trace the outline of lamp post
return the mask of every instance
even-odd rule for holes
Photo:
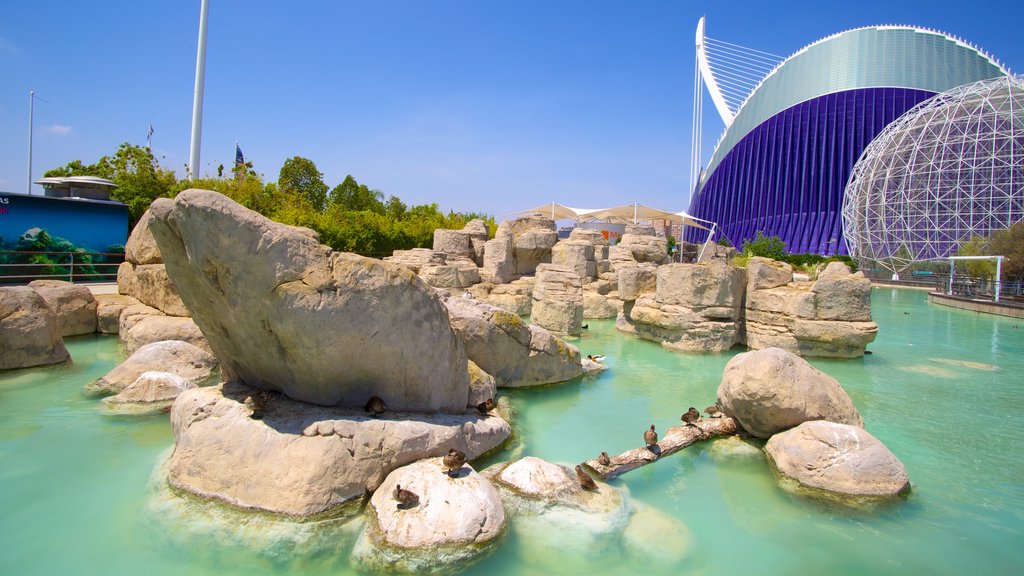
[[[33,117],[35,92],[30,90],[29,126],[28,139],[28,162],[27,185],[27,194],[31,195],[32,175],[33,134]]]
[[[208,14],[208,0],[202,0],[197,55],[192,123],[189,171],[189,179],[196,178],[200,160],[201,130],[204,83],[207,28]]]

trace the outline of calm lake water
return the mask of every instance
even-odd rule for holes
[[[874,289],[872,315],[881,328],[868,356],[857,360],[811,360],[815,366],[837,379],[852,397],[871,431],[904,462],[915,489],[907,500],[868,511],[854,511],[792,496],[778,487],[763,459],[728,461],[713,458],[710,443],[698,444],[614,481],[636,500],[683,522],[693,537],[684,559],[640,561],[612,543],[593,551],[574,547],[573,531],[537,535],[511,531],[497,552],[466,570],[465,574],[628,573],[663,574],[1024,574],[1024,361],[1024,322],[928,305],[923,291]],[[80,390],[123,360],[115,336],[68,339],[73,365],[0,373],[0,574],[347,574],[354,530],[330,522],[297,524],[271,518],[261,520],[278,534],[253,538],[255,528],[217,506],[197,503],[180,515],[155,505],[150,476],[173,442],[166,414],[132,418],[105,416]],[[702,408],[713,402],[725,363],[735,354],[684,355],[617,333],[612,321],[589,321],[590,330],[576,342],[584,354],[606,354],[610,369],[602,375],[560,385],[506,392],[517,411],[515,444],[481,465],[526,455],[572,464],[606,451],[613,455],[642,444],[642,433],[652,422],[665,431],[690,404]],[[293,544],[287,534],[306,534],[303,545]]]

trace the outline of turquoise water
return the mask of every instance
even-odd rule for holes
[[[572,546],[573,534],[544,535],[545,547],[512,532],[497,552],[467,570],[467,574],[619,573],[695,574],[1007,574],[1024,572],[1024,449],[1024,322],[928,305],[924,292],[875,288],[872,313],[881,330],[863,360],[813,360],[812,364],[839,380],[859,408],[869,431],[883,441],[905,464],[915,490],[906,501],[868,511],[852,511],[792,496],[778,488],[763,460],[714,460],[709,444],[696,445],[616,480],[632,497],[684,523],[692,533],[691,551],[680,561],[644,563],[614,547],[582,554]],[[194,502],[179,519],[153,512],[149,476],[173,441],[166,415],[120,419],[99,413],[98,401],[81,396],[82,386],[110,369],[122,358],[114,337],[83,337],[67,340],[74,362],[70,366],[5,372],[0,382],[0,574],[136,574],[351,573],[347,559],[353,532],[331,523],[276,526],[288,533],[319,534],[304,546],[250,538],[237,521],[227,521],[212,538],[203,505]],[[724,365],[735,354],[683,355],[616,333],[612,321],[589,321],[590,329],[577,343],[583,353],[606,353],[610,371],[567,384],[507,393],[517,411],[516,442],[491,462],[526,454],[573,464],[604,451],[615,454],[637,446],[651,422],[664,431],[690,404],[701,408],[713,402]]]

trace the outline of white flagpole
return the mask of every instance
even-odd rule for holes
[[[27,194],[31,195],[32,175],[33,134],[33,119],[35,91],[30,91],[29,131],[28,148],[28,166],[27,189]]]
[[[192,179],[199,176],[202,114],[205,68],[206,43],[208,15],[208,0],[202,0],[200,22],[196,69],[193,110],[189,170],[189,178]]]

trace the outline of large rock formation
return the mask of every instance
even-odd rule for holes
[[[725,351],[741,341],[741,318],[744,286],[746,281],[743,269],[728,265],[723,261],[718,260],[700,264],[671,264],[657,267],[655,293],[637,291],[635,303],[627,302],[617,325],[621,330],[634,332],[639,337],[659,342],[667,348],[684,351],[711,352]],[[636,274],[635,284],[643,285],[642,268],[635,267],[619,274]],[[625,295],[621,278],[619,298],[626,300],[626,296],[634,296],[634,290],[627,287]]]
[[[874,340],[878,327],[870,318],[870,281],[860,273],[852,274],[844,263],[831,262],[814,282],[793,282],[792,268],[787,264],[755,256],[748,264],[748,281],[745,306],[746,322],[746,344],[753,349],[779,347],[804,356],[835,357],[859,357],[863,355],[866,345]]]
[[[62,339],[60,324],[57,316],[39,293],[28,287],[0,287],[0,370],[55,364],[67,361],[70,357]]]
[[[597,277],[597,266],[595,258],[595,247],[592,243],[582,240],[570,240],[561,240],[552,247],[551,263],[556,266],[563,267],[573,272],[580,277],[583,283],[587,283]]]
[[[463,344],[452,329],[446,311],[433,291],[406,268],[350,254],[335,252],[300,230],[273,222],[215,192],[188,189],[173,200],[161,199],[152,204],[152,229],[171,277],[230,381],[240,381],[257,388],[280,391],[293,398],[322,405],[362,406],[371,395],[382,397],[391,409],[460,412],[465,410],[468,394],[467,358]]]
[[[532,313],[533,292],[535,281],[535,277],[523,277],[507,284],[489,285],[489,290],[477,298],[519,316],[528,316]]]
[[[97,306],[96,312],[97,322],[97,331],[104,334],[117,334],[119,331],[119,323],[121,314],[125,308],[134,305],[141,304],[138,300],[130,296],[115,294],[101,294],[96,296]]]
[[[191,389],[182,394],[170,409],[176,447],[168,466],[168,480],[172,485],[198,495],[215,498],[243,508],[253,508],[286,515],[307,516],[328,511],[378,488],[390,471],[420,459],[446,454],[454,446],[473,459],[499,446],[512,433],[509,424],[496,414],[481,419],[478,414],[457,415],[390,412],[377,419],[367,418],[361,410],[313,406],[272,393],[256,417],[243,401],[256,390],[237,384]]]
[[[512,279],[508,274],[515,277],[534,274],[538,264],[551,262],[551,250],[558,240],[554,220],[541,216],[529,216],[503,221],[499,226],[494,239],[487,242],[484,263],[484,279],[496,283],[504,283]],[[509,248],[509,238],[511,242],[511,252]]]
[[[91,291],[87,287],[54,280],[36,280],[29,283],[29,287],[33,289],[41,295],[49,307],[57,315],[63,337],[94,333],[97,329],[97,302]]]
[[[863,427],[863,420],[850,398],[836,380],[814,368],[799,356],[779,348],[770,348],[736,355],[726,366],[717,394],[718,402],[725,414],[736,419],[745,430],[755,437],[765,438],[812,420],[826,420]]]
[[[483,220],[475,219],[467,223],[462,230],[436,229],[434,233],[433,250],[453,256],[461,256],[472,261],[478,266],[483,264],[485,245],[489,237],[489,230],[487,225]]]
[[[152,308],[153,314],[132,314],[137,311],[136,306],[128,306],[122,312],[122,319],[119,331],[119,336],[128,354],[132,354],[145,345],[156,342],[173,340],[185,342],[212,353],[208,342],[203,334],[192,318],[187,317],[167,316]]]
[[[470,359],[495,378],[498,387],[515,387],[554,383],[571,379],[584,373],[585,369],[578,349],[540,327],[526,323],[518,316],[486,303],[472,299],[451,297],[444,300],[450,314],[452,325],[464,342]]]
[[[811,421],[771,437],[764,449],[774,469],[780,474],[795,481],[803,487],[848,496],[883,498],[905,493],[910,490],[910,482],[903,465],[893,453],[876,438],[860,427],[824,421]]]
[[[489,480],[478,474],[469,466],[464,465],[456,481],[442,473],[444,469],[440,458],[420,461],[398,469],[390,473],[370,501],[366,530],[354,547],[352,558],[355,565],[368,570],[419,573],[451,572],[455,567],[462,568],[494,548],[506,526],[505,512],[498,492]],[[418,495],[418,503],[410,506],[399,506],[392,495],[397,485]]]
[[[152,213],[147,210],[133,229],[125,246],[125,260],[118,269],[118,290],[120,294],[134,297],[139,301],[170,316],[188,317],[190,313],[182,301],[173,282],[168,276],[159,247],[151,231]]]
[[[85,386],[85,393],[107,395],[120,393],[133,383],[145,372],[156,371],[170,373],[183,378],[193,385],[201,385],[206,384],[217,375],[217,360],[205,350],[185,342],[172,340],[155,342],[142,346],[127,359],[102,377]]]
[[[582,278],[571,268],[551,264],[542,264],[537,267],[536,280],[532,294],[533,300],[531,315],[531,322],[556,334],[578,336],[581,332],[583,313],[583,299]]]
[[[616,270],[620,265],[629,262],[663,264],[668,262],[668,250],[666,238],[656,235],[652,226],[628,225],[624,233],[617,244],[612,247],[610,257]]]

